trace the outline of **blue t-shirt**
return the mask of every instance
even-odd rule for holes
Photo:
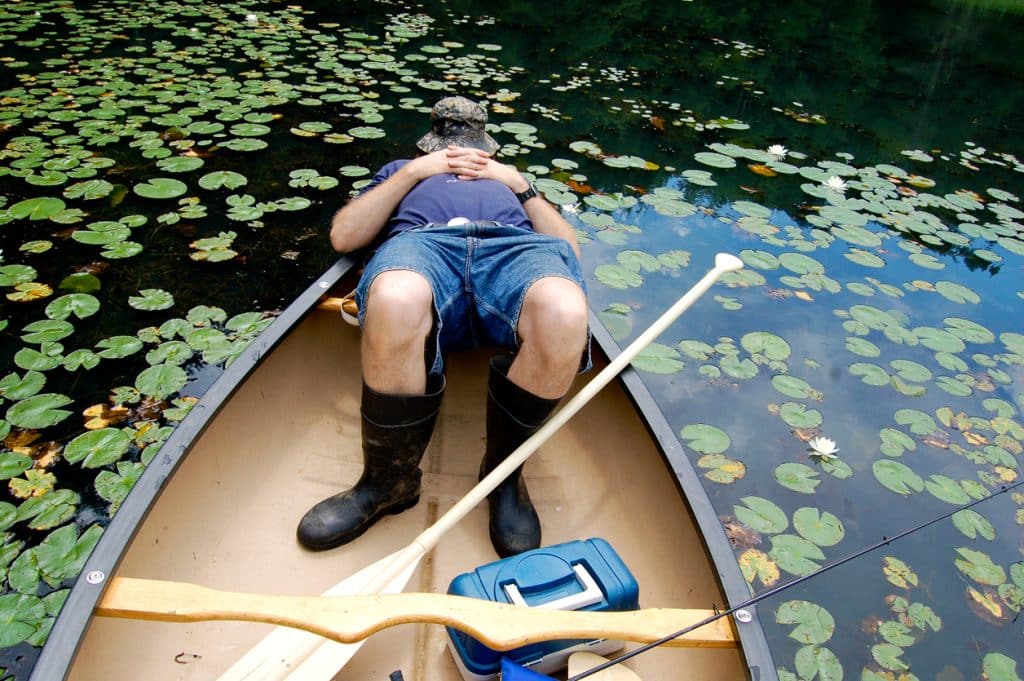
[[[514,193],[505,185],[495,180],[486,179],[460,180],[453,174],[441,174],[432,176],[420,182],[403,197],[381,234],[380,240],[386,239],[402,231],[432,223],[446,223],[453,218],[462,217],[472,221],[492,221],[531,230],[533,225]],[[390,177],[410,161],[402,159],[390,162],[381,168],[363,191],[368,191]]]

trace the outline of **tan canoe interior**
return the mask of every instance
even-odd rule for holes
[[[266,360],[234,396],[194,448],[150,514],[119,569],[120,575],[200,583],[219,589],[289,594],[318,594],[353,573],[403,547],[475,484],[484,435],[482,414],[486,380],[486,354],[470,353],[450,357],[444,407],[424,462],[424,493],[417,507],[384,520],[352,544],[317,554],[301,549],[293,536],[297,521],[311,504],[352,484],[360,474],[358,331],[333,314],[313,311]],[[611,384],[526,463],[526,476],[543,524],[545,545],[597,536],[607,539],[638,578],[642,607],[711,608],[724,602],[691,518],[656,447],[617,382]],[[266,625],[226,622],[175,624],[94,618],[70,676],[75,681],[215,679],[271,629]],[[448,651],[446,630],[436,625],[402,625],[372,636],[335,679],[382,681],[399,668],[407,681],[455,681],[461,678]],[[486,505],[480,506],[451,531],[417,569],[405,591],[444,592],[454,576],[496,559],[488,539]],[[748,678],[737,649],[656,649],[626,663],[647,681],[678,679],[690,681],[737,680]]]

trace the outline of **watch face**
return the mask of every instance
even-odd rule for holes
[[[531,198],[538,194],[536,189],[531,183],[524,192],[516,194],[516,198],[518,199],[520,203],[524,203]]]

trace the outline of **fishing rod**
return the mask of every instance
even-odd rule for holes
[[[881,540],[825,565],[807,574],[795,578],[759,594],[743,602],[670,634],[568,678],[567,681],[576,681],[600,672],[655,648],[738,611],[752,606],[763,600],[769,598],[873,551],[925,528],[949,518],[959,512],[973,507],[1024,485],[1024,479],[1012,485],[1002,487],[991,495],[967,503],[922,523],[904,530],[891,537],[883,536]]]

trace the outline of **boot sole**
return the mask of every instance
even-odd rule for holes
[[[332,536],[330,540],[322,543],[310,543],[300,539],[300,544],[309,550],[318,551],[329,550],[350,542],[359,537],[372,527],[382,517],[388,515],[395,515],[411,508],[417,504],[420,498],[418,494],[416,496],[401,500],[380,509],[368,518],[366,522],[350,531]]]

